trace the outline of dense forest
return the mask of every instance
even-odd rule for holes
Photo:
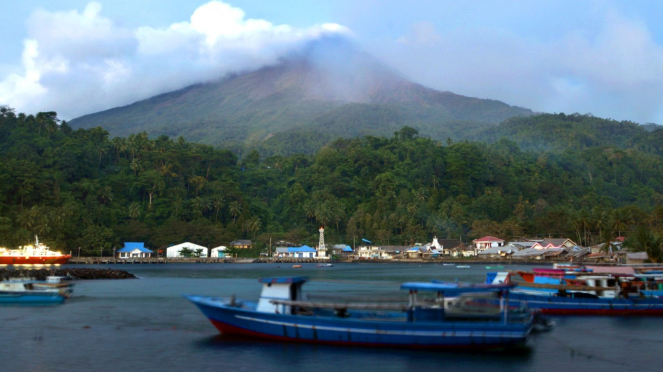
[[[572,117],[574,134],[571,138],[564,129],[538,125],[552,119],[547,115],[525,118],[531,125],[510,137],[478,142],[446,140],[442,142],[420,137],[417,130],[406,125],[391,136],[335,140],[314,154],[262,157],[257,150],[240,157],[231,151],[162,136],[152,139],[145,132],[111,139],[108,132],[100,128],[74,130],[53,111],[28,115],[0,106],[0,246],[16,246],[31,242],[36,234],[50,246],[69,252],[81,248],[83,254],[108,254],[125,241],[143,241],[152,248],[189,241],[211,247],[242,238],[256,240],[258,250],[264,248],[270,239],[316,245],[318,225],[325,225],[328,243],[348,243],[365,238],[377,244],[407,244],[430,241],[432,237],[459,238],[466,242],[483,235],[494,235],[508,240],[526,237],[568,237],[583,245],[598,244],[620,235],[642,235],[641,244],[659,245],[663,228],[663,160],[660,148],[663,131],[649,132],[626,124],[590,126],[591,117]],[[530,137],[575,141],[598,131],[603,135],[580,146],[523,149],[515,140],[528,130]],[[515,123],[507,121],[495,129],[508,131]]]

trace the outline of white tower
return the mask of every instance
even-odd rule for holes
[[[324,227],[320,227],[319,231],[320,235],[319,244],[317,248],[317,257],[320,258],[327,258],[326,255],[326,250],[324,240]]]

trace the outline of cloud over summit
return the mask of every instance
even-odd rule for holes
[[[328,35],[350,35],[349,29],[337,24],[323,24],[302,28],[275,24],[263,19],[248,18],[243,10],[220,1],[211,1],[197,8],[188,20],[172,24],[165,28],[141,27],[130,29],[120,26],[104,16],[101,4],[90,1],[82,11],[77,10],[50,12],[42,9],[35,11],[27,21],[28,37],[24,42],[22,61],[22,71],[0,78],[0,104],[5,104],[27,113],[57,109],[60,117],[70,119],[81,115],[122,105],[196,83],[218,79],[227,73],[255,69],[274,62],[280,57],[312,40]]]

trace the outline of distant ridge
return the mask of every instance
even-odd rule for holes
[[[348,41],[338,38],[327,38],[309,44],[306,48],[283,59],[278,64],[247,73],[230,75],[216,82],[193,85],[176,91],[163,94],[125,106],[83,116],[70,121],[70,125],[75,128],[103,127],[114,136],[125,136],[145,130],[151,135],[183,136],[189,140],[214,145],[229,143],[258,143],[286,131],[310,131],[327,133],[331,136],[389,135],[406,124],[418,129],[420,134],[443,139],[458,131],[498,123],[510,117],[532,115],[532,111],[495,100],[466,97],[449,92],[437,91],[409,81],[368,54],[359,51]]]

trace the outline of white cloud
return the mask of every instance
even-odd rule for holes
[[[27,21],[28,39],[24,43],[22,73],[12,73],[0,78],[0,103],[7,104],[21,112],[57,111],[61,118],[69,119],[88,113],[119,106],[195,83],[217,79],[227,73],[257,68],[276,61],[279,57],[308,41],[329,34],[349,34],[349,30],[341,25],[331,24],[314,25],[308,28],[297,28],[287,25],[275,25],[266,20],[247,18],[243,10],[219,1],[211,1],[197,8],[188,21],[175,23],[166,28],[140,27],[136,29],[123,28],[102,15],[102,5],[92,1],[80,12],[76,10],[51,12],[42,9],[35,11]]]
[[[373,51],[416,81],[434,88],[477,97],[498,99],[510,104],[547,112],[590,112],[594,115],[622,120],[663,123],[663,51],[663,46],[657,42],[648,26],[638,18],[628,17],[610,7],[596,9],[592,19],[584,19],[592,25],[592,30],[579,24],[566,31],[545,38],[533,37],[525,31],[506,27],[485,27],[475,24],[439,31],[427,24],[418,24],[389,44],[381,45]]]

